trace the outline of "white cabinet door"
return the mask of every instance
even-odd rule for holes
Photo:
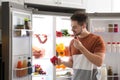
[[[110,12],[111,12],[112,2],[112,0],[87,0],[87,2],[86,6],[87,4],[86,8],[86,12],[90,13],[99,12],[107,12],[105,13]]]
[[[112,12],[120,12],[120,0],[112,0]]]
[[[65,7],[78,8],[85,8],[84,5],[84,4],[86,0],[25,0],[25,4],[26,3],[38,4],[49,5],[56,6]]]
[[[37,4],[48,5],[57,6],[57,0],[25,0],[25,3]]]
[[[78,8],[83,8],[84,10],[85,6],[86,5],[84,5],[86,0],[58,0],[59,7],[60,6],[65,7]]]
[[[6,2],[7,1],[16,3],[24,5],[24,0],[1,0],[1,2]]]

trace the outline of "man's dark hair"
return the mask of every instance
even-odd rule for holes
[[[77,23],[82,26],[84,23],[87,25],[88,25],[88,17],[86,13],[77,11],[71,16],[71,20],[79,22]],[[88,28],[86,25],[87,30]]]

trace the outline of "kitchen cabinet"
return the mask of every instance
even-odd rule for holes
[[[58,0],[59,7],[60,6],[65,7],[78,8],[83,8],[84,9],[85,8],[85,4],[86,0]]]
[[[25,3],[35,4],[48,5],[57,6],[58,2],[57,4],[57,0],[25,0]]]
[[[0,2],[8,2],[6,1],[17,3],[24,5],[24,0],[1,0]]]
[[[112,11],[112,3],[113,5],[112,0],[87,0],[86,7],[86,12],[91,13],[97,12],[100,13],[104,13],[102,12],[107,13]]]
[[[33,0],[35,1],[31,0],[25,0],[25,3],[38,4],[47,5],[56,6],[65,7],[78,8],[85,8],[85,4],[84,6],[86,0]]]
[[[120,1],[120,0],[113,0],[112,3],[112,12],[120,12],[120,3],[119,5]]]

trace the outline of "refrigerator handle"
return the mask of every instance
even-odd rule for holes
[[[2,80],[5,80],[5,74],[4,76],[5,72],[4,74],[5,68],[5,62],[2,62],[2,75],[1,73],[2,77]]]

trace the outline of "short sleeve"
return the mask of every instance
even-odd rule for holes
[[[106,51],[104,40],[103,41],[102,37],[99,36],[97,39],[96,44],[94,51],[94,53],[98,52],[105,53],[105,49]]]

